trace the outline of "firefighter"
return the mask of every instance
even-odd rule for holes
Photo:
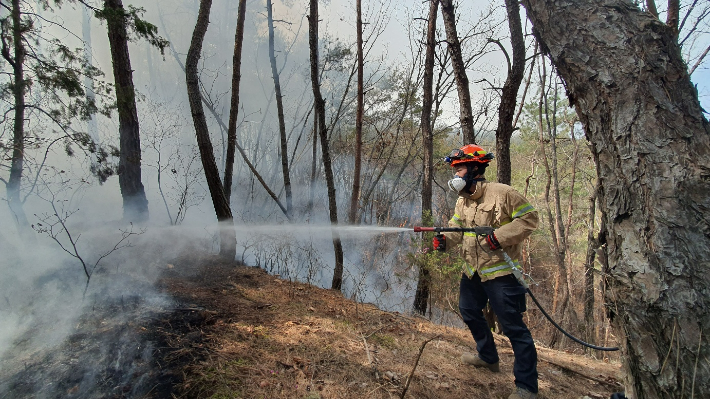
[[[483,309],[489,301],[503,332],[509,339],[514,352],[515,390],[508,399],[535,399],[538,390],[537,355],[531,333],[523,321],[522,314],[526,309],[526,290],[516,279],[509,264],[505,261],[501,250],[505,251],[518,266],[523,242],[538,226],[538,213],[521,194],[508,185],[486,181],[483,175],[494,156],[477,145],[470,144],[454,150],[445,160],[455,169],[454,178],[449,181],[449,187],[459,194],[453,218],[449,222],[449,227],[466,227],[489,226],[496,228],[493,234],[482,237],[473,233],[449,232],[435,236],[433,241],[435,250],[444,251],[461,245],[463,257],[466,262],[460,284],[459,310],[464,321],[470,330],[476,343],[477,354],[464,353],[461,359],[463,363],[493,372],[499,372],[499,357],[492,333],[483,314]]]

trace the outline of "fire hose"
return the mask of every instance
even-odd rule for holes
[[[603,351],[618,351],[619,347],[603,347],[587,343],[565,331],[560,325],[553,320],[551,316],[547,313],[533,294],[524,278],[522,269],[515,264],[507,253],[501,248],[499,250],[502,254],[505,261],[510,267],[514,276],[523,287],[532,299],[538,308],[551,324],[566,336],[575,342],[590,348]],[[483,226],[470,228],[458,227],[426,227],[416,226],[412,229],[416,232],[434,232],[438,233],[445,232],[472,232],[479,236],[484,237],[493,233],[495,228],[488,226]]]

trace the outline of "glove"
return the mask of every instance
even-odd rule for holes
[[[433,248],[438,251],[444,252],[446,249],[446,239],[445,235],[441,234],[437,234],[433,239]]]
[[[493,233],[490,234],[486,235],[485,239],[488,244],[490,249],[492,250],[496,250],[502,247]]]

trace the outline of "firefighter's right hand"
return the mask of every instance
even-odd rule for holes
[[[446,239],[445,235],[441,234],[438,234],[434,236],[433,241],[433,248],[438,251],[442,252],[446,250]]]

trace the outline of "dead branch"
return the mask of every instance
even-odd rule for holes
[[[433,340],[440,338],[440,335],[437,335],[423,342],[421,346],[413,367],[407,380],[404,388],[400,396],[400,399],[404,398],[408,389],[414,373],[417,367],[422,354],[424,349],[427,344]]]

